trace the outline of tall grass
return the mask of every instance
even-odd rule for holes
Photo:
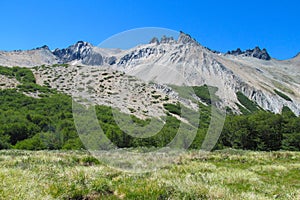
[[[138,174],[119,171],[104,165],[102,161],[94,159],[88,152],[78,151],[69,152],[57,151],[24,151],[6,150],[0,152],[0,199],[300,199],[300,152],[259,152],[227,150],[210,153],[205,153],[197,151],[189,151],[179,157],[171,164],[152,172]]]

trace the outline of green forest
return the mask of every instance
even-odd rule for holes
[[[78,136],[73,119],[72,108],[72,97],[45,86],[37,85],[31,70],[17,67],[10,68],[0,67],[0,74],[15,78],[22,84],[14,89],[6,89],[0,90],[0,149],[17,149],[38,150],[47,149],[51,150],[56,149],[83,149],[85,148]],[[226,118],[223,130],[215,149],[233,148],[238,149],[266,151],[287,150],[300,151],[300,117],[296,117],[289,108],[285,107],[282,114],[275,114],[263,110],[255,103],[251,101],[241,93],[236,93],[240,102],[238,105],[243,113],[242,115],[233,114],[229,108]],[[166,122],[158,134],[147,138],[139,138],[131,136],[126,133],[119,128],[113,117],[112,108],[105,106],[96,106],[96,111],[99,123],[107,137],[118,147],[162,147],[168,145],[175,136],[179,128],[181,123],[174,115],[181,115],[181,111],[190,112],[188,119],[189,125],[185,123],[184,129],[189,130],[189,126],[194,126],[199,127],[195,138],[189,148],[194,149],[199,149],[204,139],[209,126],[210,120],[211,100],[209,99],[208,86],[203,86],[199,87],[193,87],[196,95],[206,103],[206,105],[199,102],[200,114],[199,122],[192,116],[199,116],[193,111],[178,104],[163,104],[167,115],[165,119]],[[132,123],[138,124],[141,126],[147,125],[150,120],[142,120],[132,115],[121,114],[126,118],[131,119]],[[24,94],[29,92],[38,92],[40,98],[36,98],[30,97]]]

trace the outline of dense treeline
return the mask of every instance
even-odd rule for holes
[[[282,115],[268,112],[264,111],[260,111],[247,115],[233,115],[227,116],[226,120],[219,143],[218,149],[219,148],[229,147],[233,148],[255,150],[262,150],[266,151],[277,150],[300,150],[300,117],[296,117],[288,108],[284,108]]]
[[[72,100],[69,96],[59,93],[54,90],[35,84],[34,78],[30,70],[21,68],[8,68],[0,67],[0,74],[4,74],[10,77],[14,77],[22,83],[18,88],[12,89],[0,90],[0,149],[12,148],[36,150],[45,149],[80,149],[85,148],[78,136],[75,126],[72,111]],[[205,137],[210,121],[210,116],[211,102],[209,99],[208,86],[202,87],[194,87],[197,96],[207,103],[207,105],[199,103],[200,110],[200,114],[181,105],[163,104],[168,113],[164,120],[165,122],[157,134],[144,138],[134,137],[140,135],[139,131],[135,130],[135,125],[142,127],[147,126],[151,120],[142,120],[134,116],[120,113],[126,123],[127,129],[132,133],[129,134],[120,128],[115,121],[111,108],[106,106],[96,106],[96,113],[100,124],[107,137],[118,147],[138,147],[142,146],[151,147],[163,147],[171,144],[180,147],[189,147],[195,149],[199,149]],[[238,93],[240,102],[247,111],[245,115],[240,115],[228,114],[224,126],[221,136],[215,148],[218,149],[231,147],[232,148],[269,151],[274,150],[300,150],[300,117],[296,117],[286,106],[281,115],[268,112],[261,110],[257,105],[250,102],[244,95]],[[22,93],[24,92],[38,92],[41,98],[32,98]],[[161,126],[162,121],[156,121],[158,122],[143,135],[151,134],[152,131]],[[185,118],[188,121],[182,126],[180,120],[175,117],[177,115]],[[198,135],[194,136],[188,132],[196,126]],[[173,140],[177,134],[179,129],[183,132],[183,136]],[[181,113],[185,113],[184,117]],[[191,144],[189,142],[193,140]]]
[[[0,149],[7,148],[14,148],[35,150],[42,149],[65,149],[82,148],[83,146],[78,137],[73,120],[71,98],[63,94],[58,94],[55,90],[35,84],[35,79],[32,71],[26,68],[15,67],[9,68],[0,66],[0,74],[6,75],[8,77],[17,79],[21,84],[15,89],[0,90]],[[41,98],[35,98],[25,95],[24,92],[28,94],[33,93],[38,93]]]
[[[78,148],[82,146],[77,136],[77,132],[74,125],[72,113],[71,100],[68,96],[61,94],[54,94],[48,97],[38,99],[29,97],[14,90],[1,90],[0,95],[0,148],[12,148],[12,147],[24,149],[34,149],[32,150],[43,149]]]
[[[27,96],[15,90],[0,90],[0,149],[7,148],[13,148],[34,150],[47,149],[80,149],[84,147],[79,138],[74,123],[72,112],[72,105],[71,98],[64,94],[54,94],[38,99]],[[96,111],[101,127],[106,135],[113,143],[119,147],[136,147],[140,146],[155,147],[162,147],[170,143],[177,133],[181,122],[173,116],[168,115],[165,120],[166,122],[158,133],[151,137],[145,138],[140,138],[131,136],[122,131],[114,119],[111,108],[106,106],[96,106]],[[121,114],[126,121],[131,121],[127,125],[128,129],[134,130],[133,124],[137,124],[142,127],[148,124],[149,120],[142,120],[131,115]],[[152,130],[147,128],[149,135]],[[156,127],[160,127],[159,120]],[[190,127],[186,124],[186,131]]]
[[[15,90],[1,90],[0,95],[0,148],[14,148],[38,150],[39,149],[79,149],[84,147],[79,138],[73,120],[71,102],[71,98],[63,94],[52,94],[51,96],[39,99],[32,98],[20,93]],[[270,113],[271,112],[260,111],[247,115],[228,115],[220,139],[216,148],[224,148],[228,147],[241,149],[262,150],[300,150],[300,118],[296,116],[286,108],[282,115]],[[181,122],[173,116],[169,115],[166,118],[166,123],[160,132],[154,136],[146,138],[139,138],[131,136],[122,131],[114,120],[111,108],[104,106],[97,106],[96,109],[99,122],[106,135],[116,145],[120,147],[136,147],[140,146],[157,147],[162,147],[168,144],[176,135]],[[200,148],[206,133],[210,119],[209,112],[209,107],[202,105],[198,133],[190,148]],[[147,120],[141,120],[133,116],[122,114],[126,117],[131,118],[133,122],[142,126],[148,124]],[[180,105],[166,105],[166,107],[172,113],[179,114]]]

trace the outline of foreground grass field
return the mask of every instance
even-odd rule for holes
[[[87,152],[37,151],[38,152],[5,150],[0,152],[0,199],[231,199],[300,199],[300,152],[254,152],[226,150],[207,154],[195,151],[191,151],[178,158],[174,163],[156,171],[141,174],[118,171],[102,164],[102,162],[95,159]]]

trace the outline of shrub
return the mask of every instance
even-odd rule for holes
[[[163,104],[164,108],[167,110],[171,113],[175,114],[179,116],[181,115],[181,108],[179,103],[175,104],[177,105],[173,104]]]

